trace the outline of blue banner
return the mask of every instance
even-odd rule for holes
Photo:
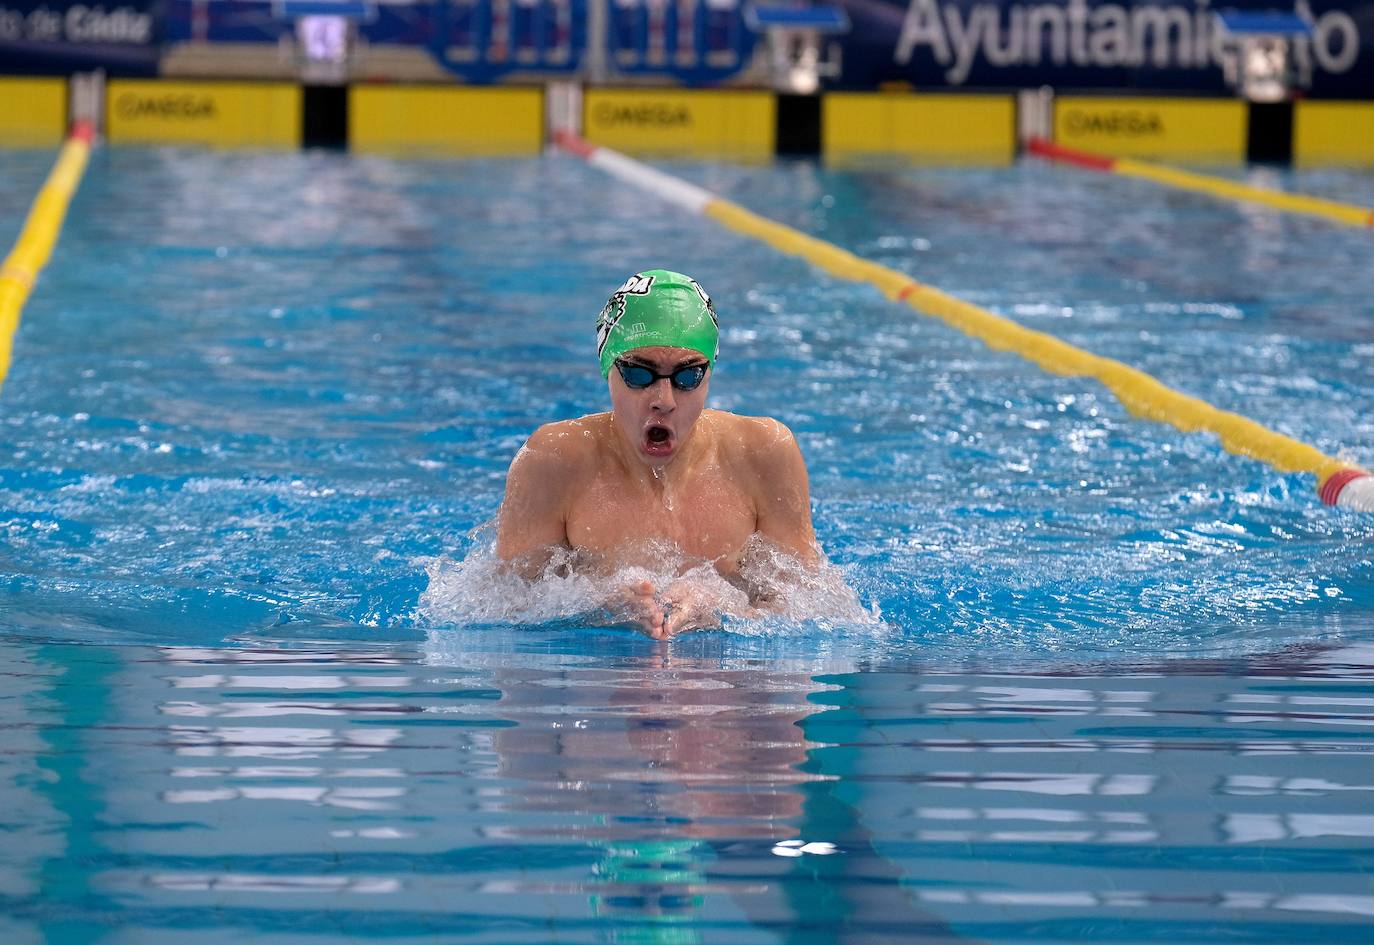
[[[1049,85],[1061,90],[1149,90],[1233,94],[1222,72],[1225,47],[1210,0],[1088,2],[1079,0],[840,0],[851,21],[851,32],[840,39],[844,69],[833,88],[866,89],[901,81],[922,89],[941,88],[1012,89]],[[1298,12],[1312,24],[1312,36],[1299,38],[1293,51],[1301,93],[1316,98],[1374,98],[1374,0],[1309,0],[1298,3]]]
[[[333,5],[349,20],[354,35],[371,46],[401,46],[423,52],[467,83],[492,83],[514,76],[573,75],[583,69],[588,45],[589,0],[417,0],[413,2],[318,0],[312,3],[277,0],[104,0],[78,3],[47,0],[0,0],[0,72],[61,74],[102,67],[113,75],[154,75],[168,49],[192,42],[197,48],[219,44],[271,46],[293,41],[298,15],[330,15]],[[682,85],[708,85],[731,78],[750,66],[757,38],[743,23],[741,0],[597,0],[606,4],[605,51],[610,74],[661,79]]]
[[[162,40],[162,4],[156,0],[94,0],[90,2],[55,2],[49,0],[0,0],[0,74],[61,74],[101,68],[114,75],[155,75],[158,69]]]
[[[844,68],[826,87],[861,90],[902,83],[920,89],[1018,89],[1048,85],[1061,90],[1144,91],[1235,94],[1222,71],[1228,48],[1215,20],[1218,7],[1267,5],[1266,0],[839,0],[852,26],[837,38]],[[604,48],[610,80],[623,76],[695,86],[715,84],[746,74],[766,78],[756,67],[767,47],[744,23],[743,0],[425,0],[411,3],[353,0],[344,4],[356,35],[372,46],[400,46],[422,51],[466,82],[485,83],[542,75],[577,75],[587,65],[589,3],[605,2]],[[167,49],[183,42],[277,44],[296,29],[291,4],[269,0],[0,0],[0,72],[62,74],[101,67],[114,75],[155,75]],[[1296,39],[1293,56],[1299,94],[1317,98],[1374,98],[1374,0],[1297,0],[1296,12],[1313,26],[1311,35]],[[310,10],[328,9],[328,0],[318,0]]]
[[[688,85],[706,85],[732,77],[748,66],[757,38],[745,25],[739,0],[669,0],[611,0],[608,4],[607,57],[613,71],[639,76],[654,75],[669,77]]]
[[[434,21],[427,46],[437,61],[469,82],[495,82],[513,70],[568,73],[578,70],[586,45],[586,0],[441,0],[432,6]],[[370,41],[381,42],[378,30],[365,33]]]
[[[447,69],[469,83],[497,82],[511,72],[568,73],[579,69],[586,44],[587,0],[427,0],[413,3],[364,3],[352,5],[347,14],[359,38],[374,46],[403,46],[426,52]],[[169,0],[168,40],[172,42],[243,43],[274,44],[294,34],[296,17],[292,6],[271,0]],[[310,14],[328,13],[328,2],[317,3],[307,8]]]

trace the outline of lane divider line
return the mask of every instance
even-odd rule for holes
[[[1040,331],[1036,331],[828,243],[761,216],[702,189],[609,149],[592,145],[570,132],[557,132],[554,144],[624,181],[654,193],[683,208],[714,220],[732,231],[755,238],[787,254],[799,257],[835,277],[874,285],[890,299],[903,302],[922,314],[934,317],[998,350],[1013,352],[1055,375],[1093,377],[1106,386],[1132,415],[1174,426],[1184,432],[1209,431],[1217,435],[1226,451],[1259,460],[1282,472],[1307,472],[1315,475],[1322,502],[1363,511],[1374,511],[1374,476],[1358,466],[1323,454],[1314,447],[1270,430],[1247,417],[1220,409],[1168,387],[1150,375],[1113,359],[1094,355]]]
[[[1150,180],[1160,184],[1207,194],[1217,198],[1258,204],[1282,211],[1310,215],[1357,227],[1374,227],[1374,210],[1367,208],[1300,194],[1294,194],[1258,187],[1208,175],[1126,158],[1115,158],[1077,150],[1040,138],[1031,138],[1027,144],[1027,151],[1042,158],[1083,168]]]
[[[50,258],[72,197],[85,170],[94,134],[93,124],[88,121],[76,121],[73,126],[47,179],[35,198],[16,243],[0,267],[0,385],[4,382],[10,367],[14,337],[18,329],[23,307],[31,292],[38,275]]]

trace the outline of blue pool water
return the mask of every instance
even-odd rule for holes
[[[0,484],[0,940],[7,943],[436,942],[1366,942],[1374,938],[1374,518],[1321,507],[1310,480],[1223,453],[1212,438],[1134,420],[1094,382],[1050,376],[878,297],[630,190],[572,159],[460,163],[115,149],[96,153],[53,261],[27,308],[4,398]],[[1351,460],[1374,463],[1374,271],[1369,233],[1031,162],[1003,170],[824,170],[810,163],[670,168],[739,202]],[[784,419],[809,460],[817,535],[859,604],[821,592],[808,620],[743,623],[658,645],[579,613],[577,595],[513,589],[488,577],[490,530],[510,456],[539,422],[604,409],[590,326],[607,292],[632,271],[660,264],[696,274],[718,300],[724,331],[714,406]],[[0,152],[0,239],[10,245],[52,155]],[[1313,170],[1277,183],[1374,206],[1374,176]]]

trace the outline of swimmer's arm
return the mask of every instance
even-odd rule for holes
[[[774,420],[767,420],[757,428],[751,453],[756,472],[756,533],[792,554],[810,569],[820,564],[811,514],[807,468],[795,438],[786,425]]]
[[[513,459],[507,478],[505,494],[498,516],[496,552],[500,560],[529,581],[539,577],[556,547],[567,547],[566,520],[566,500],[571,479],[569,458],[560,447],[556,425],[546,425],[535,432]]]
[[[585,450],[578,447],[587,441],[571,423],[547,424],[535,432],[513,460],[507,479],[505,496],[498,517],[496,552],[502,563],[530,582],[540,578],[557,549],[571,547],[567,534],[567,501],[586,479],[588,458]],[[640,582],[610,591],[603,605],[616,619],[651,636],[663,636],[665,616],[654,587],[647,582]]]

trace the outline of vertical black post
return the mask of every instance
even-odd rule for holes
[[[347,87],[342,85],[307,85],[303,87],[302,143],[305,148],[320,148],[343,149],[347,147]]]
[[[818,156],[821,150],[821,95],[778,94],[777,98],[776,119],[776,154],[780,156]]]
[[[1257,163],[1274,163],[1287,164],[1291,162],[1293,150],[1293,102],[1287,101],[1272,103],[1248,103],[1247,161]]]

